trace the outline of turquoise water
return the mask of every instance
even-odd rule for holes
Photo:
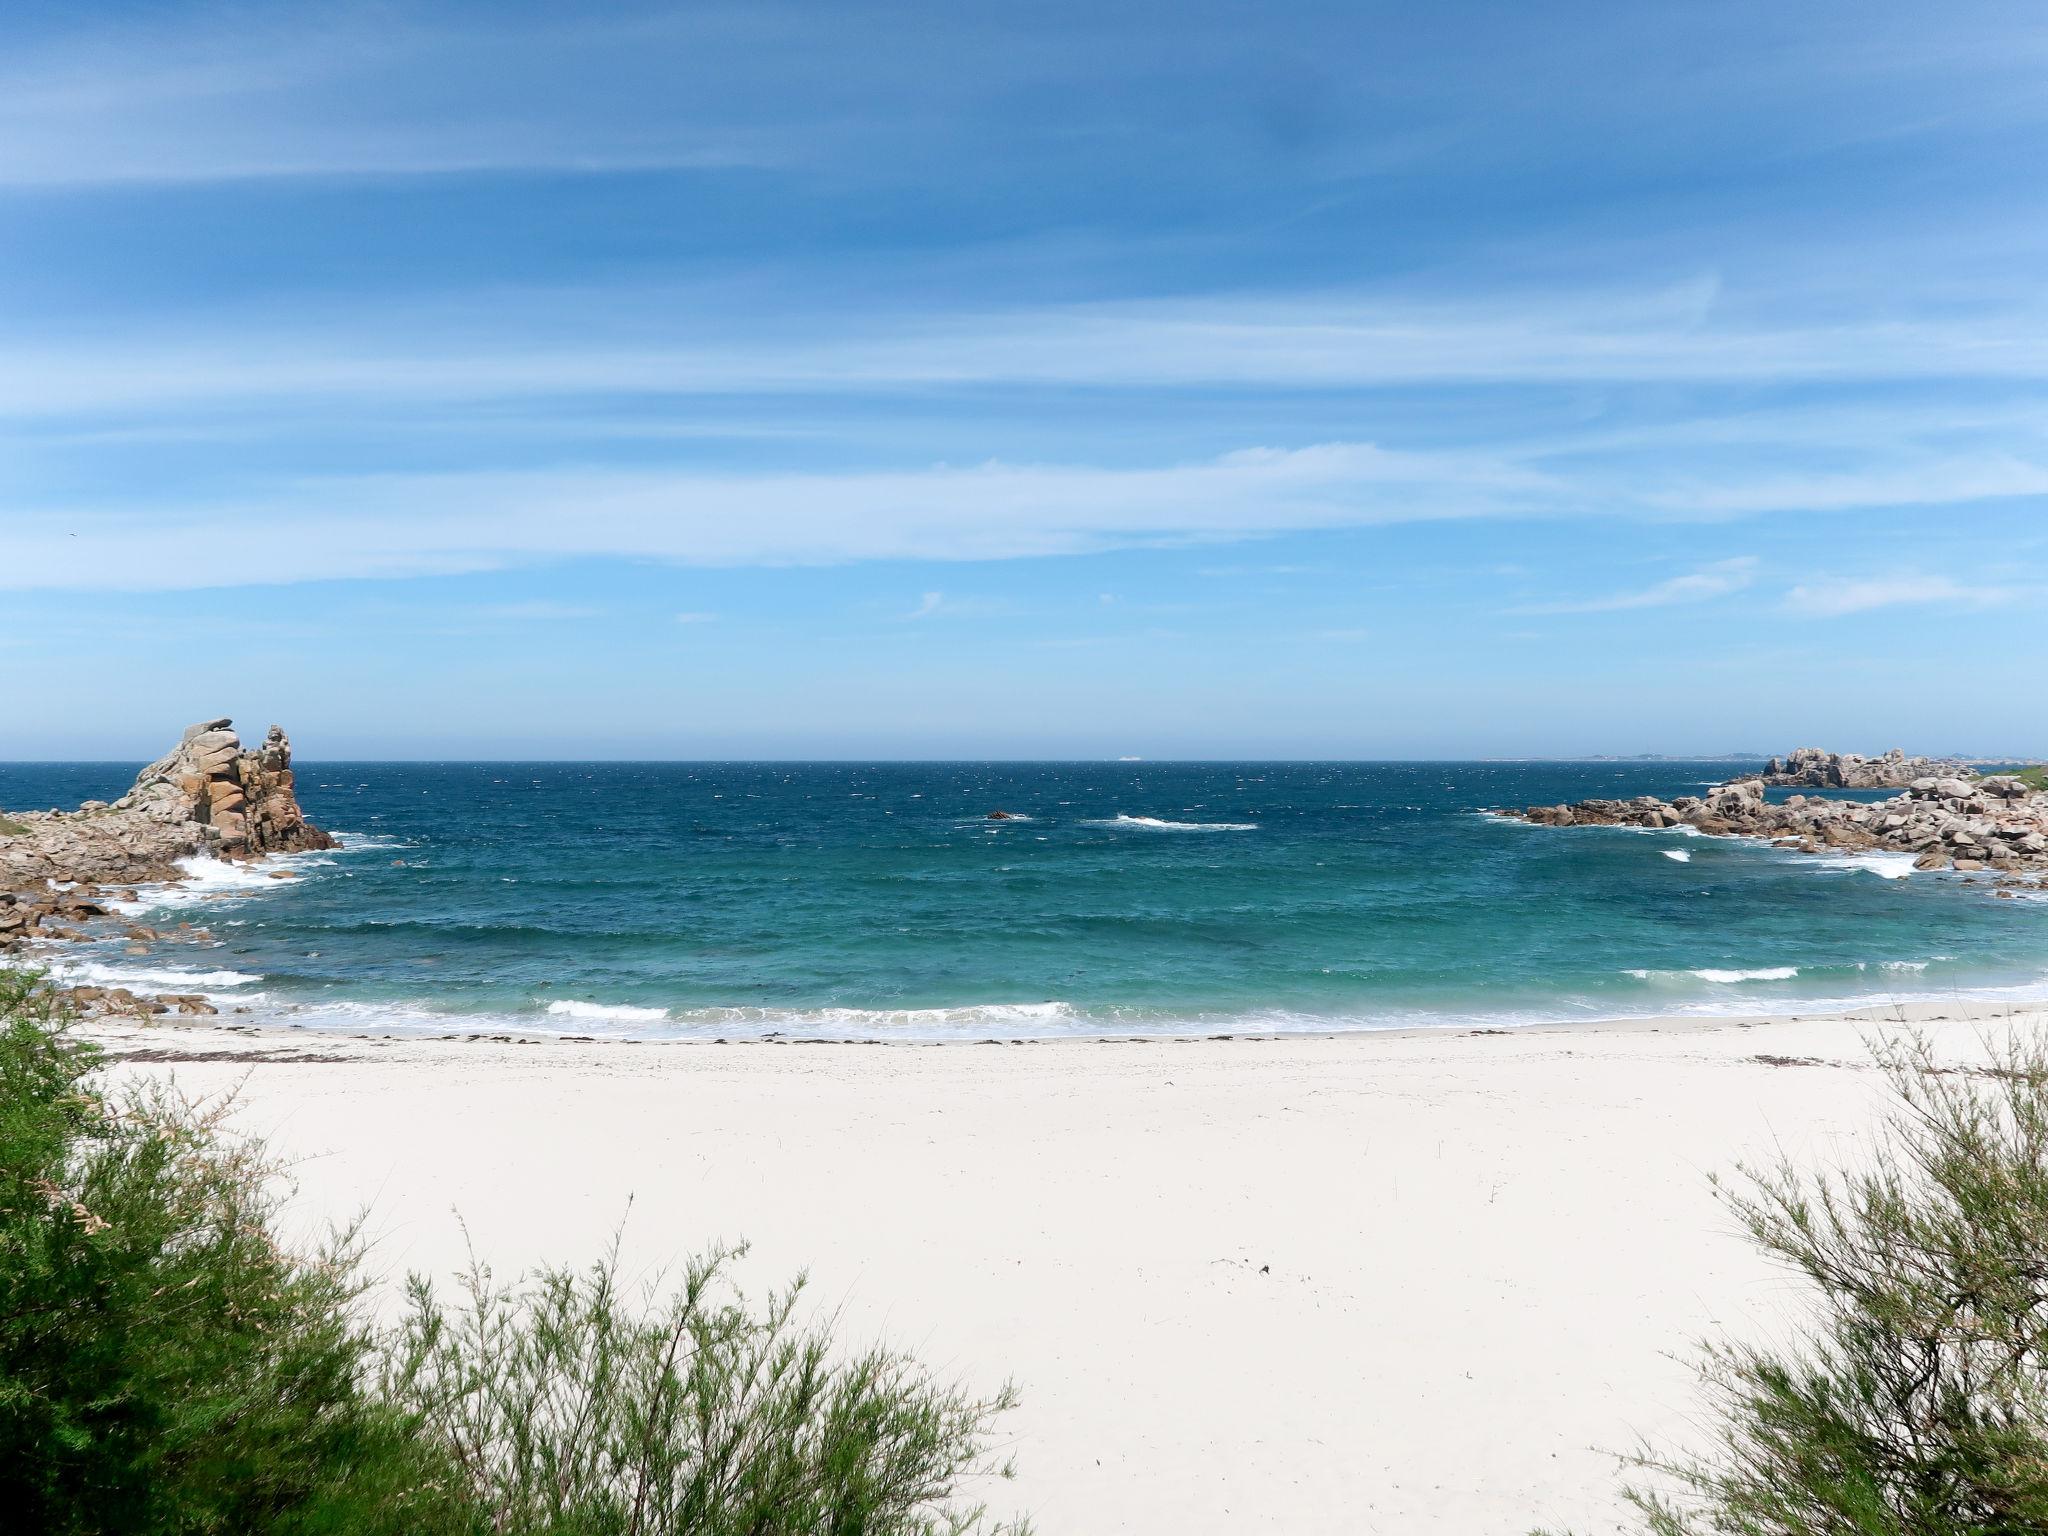
[[[1987,1003],[2034,994],[2048,973],[2048,903],[1992,899],[1989,886],[1942,874],[1898,878],[1898,857],[1849,862],[1676,833],[1527,827],[1478,815],[1482,807],[1697,790],[1733,768],[1728,762],[1310,764],[302,764],[301,799],[315,822],[345,835],[344,850],[288,860],[302,878],[287,882],[217,870],[181,893],[144,899],[143,922],[202,921],[220,942],[131,957],[112,944],[66,960],[76,975],[201,988],[258,1016],[356,1028],[531,1029],[644,1035],[1019,1038],[1094,1032],[1222,1032],[1578,1019],[1841,1006],[1879,998],[1966,994]],[[0,766],[0,805],[30,808],[119,793],[134,765]]]

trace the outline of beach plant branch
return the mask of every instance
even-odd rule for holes
[[[516,1285],[502,1285],[474,1261],[458,1279],[453,1303],[417,1277],[379,1392],[453,1452],[491,1532],[626,1536],[778,1536],[828,1532],[884,1536],[1019,1532],[1023,1526],[989,1522],[985,1507],[955,1498],[962,1484],[1008,1475],[994,1431],[1016,1400],[1010,1389],[980,1397],[941,1383],[907,1357],[881,1348],[842,1355],[828,1332],[800,1324],[801,1281],[750,1307],[727,1275],[742,1249],[715,1249],[688,1262],[673,1287],[650,1281],[636,1302],[624,1295],[617,1239],[601,1260],[583,1269],[543,1268]]]
[[[1707,1451],[1680,1455],[1646,1446],[1628,1460],[1638,1475],[1625,1497],[1649,1536],[2016,1536],[2048,1530],[2048,1048],[2037,1035],[2017,1031],[1984,1041],[1989,1064],[1968,1071],[1942,1063],[1925,1036],[1902,1036],[1877,1048],[1892,1105],[1868,1158],[1855,1168],[1815,1175],[1782,1160],[1720,1188],[1752,1241],[1798,1277],[1807,1307],[1802,1341],[1784,1350],[1726,1341],[1706,1346],[1699,1369],[1713,1430]]]

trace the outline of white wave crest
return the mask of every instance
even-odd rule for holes
[[[1662,850],[1662,856],[1682,863],[1691,862],[1692,855],[1689,850]]]
[[[345,851],[379,851],[411,847],[415,844],[387,834],[336,831],[331,834],[339,848]]]
[[[200,970],[100,962],[91,960],[61,959],[51,969],[63,980],[71,984],[83,983],[143,990],[188,991],[245,986],[262,980],[261,976],[228,969]]]
[[[1708,968],[1691,970],[1689,974],[1702,980],[1715,983],[1730,984],[1752,981],[1774,981],[1795,979],[1799,974],[1798,967],[1781,966],[1743,970],[1732,970]]]
[[[1184,822],[1148,817],[1119,814],[1112,819],[1088,821],[1086,825],[1119,828],[1133,828],[1151,830],[1214,832],[1258,830],[1258,823],[1206,823]]]
[[[629,1005],[612,1005],[570,1000],[558,1000],[549,1003],[546,1012],[552,1016],[621,1022],[647,1022],[666,1019],[670,1016],[665,1008]]]

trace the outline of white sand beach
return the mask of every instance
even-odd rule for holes
[[[1684,1432],[1694,1410],[1687,1341],[1705,1332],[1767,1328],[1789,1316],[1792,1289],[1736,1237],[1707,1180],[1742,1157],[1827,1158],[1854,1149],[1881,1088],[1862,1041],[1874,1023],[1818,1018],[1195,1042],[896,1047],[382,1040],[166,1027],[99,1031],[116,1051],[177,1059],[129,1060],[122,1073],[173,1073],[189,1093],[242,1092],[241,1122],[298,1160],[300,1219],[342,1218],[368,1205],[381,1270],[451,1272],[464,1257],[456,1213],[501,1275],[535,1261],[594,1255],[626,1213],[629,1257],[650,1266],[725,1238],[751,1241],[747,1281],[764,1286],[808,1267],[818,1304],[838,1309],[852,1336],[888,1338],[963,1380],[1023,1389],[1013,1426],[1019,1478],[993,1495],[1046,1533],[1371,1532],[1504,1536],[1542,1524],[1609,1530],[1615,1513],[1613,1448]],[[1984,1025],[1934,1008],[1927,1027],[1963,1051]]]

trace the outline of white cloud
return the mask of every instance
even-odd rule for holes
[[[1646,609],[1712,600],[1728,596],[1749,587],[1755,582],[1757,559],[1746,556],[1723,560],[1638,590],[1585,600],[1534,605],[1517,610],[1524,613],[1545,614],[1595,613]]]
[[[592,172],[775,163],[780,132],[678,109],[697,93],[664,90],[632,27],[588,21],[571,28],[501,25],[472,33],[424,23],[388,8],[352,16],[348,8],[300,7],[271,19],[248,8],[96,27],[89,12],[62,36],[36,45],[18,28],[0,73],[0,188],[202,182],[302,176],[405,176],[516,169]],[[602,91],[579,89],[580,64],[607,83]],[[714,21],[692,42],[713,42]],[[544,57],[545,79],[531,78]]]
[[[476,571],[577,556],[645,558],[699,566],[829,564],[872,559],[982,560],[1257,536],[1287,531],[1539,510],[1555,497],[1544,477],[1482,458],[1395,453],[1357,442],[1294,449],[1247,449],[1196,463],[1132,469],[995,463],[912,472],[733,475],[607,470],[370,477],[287,485],[251,504],[210,508],[86,511],[51,508],[3,511],[6,559],[0,562],[0,589],[181,588]],[[237,565],[218,551],[260,547],[260,565]]]
[[[189,414],[231,410],[238,421],[284,419],[353,402],[370,409],[528,399],[868,393],[879,389],[987,386],[1118,388],[1357,388],[1456,383],[1744,382],[1766,384],[2048,377],[2048,318],[2032,295],[1988,296],[1973,313],[1902,320],[1877,312],[1818,324],[1717,308],[1710,283],[1494,294],[1451,302],[1352,292],[1021,308],[1000,311],[816,312],[792,331],[734,335],[731,294],[649,288],[626,291],[493,291],[488,306],[466,298],[309,314],[290,326],[238,314],[210,314],[201,329],[126,324],[118,333],[18,339],[0,351],[0,416],[25,421],[140,412]],[[1855,498],[1864,474],[1835,475],[1833,492],[1810,476],[1794,481],[1801,495]],[[1716,493],[1708,481],[1675,492],[1694,505]],[[2038,465],[1983,464],[1992,478]]]
[[[2013,587],[1966,584],[1941,575],[1901,574],[1866,578],[1823,578],[1796,586],[1785,595],[1784,606],[1790,611],[1808,617],[1839,617],[1894,606],[1954,605],[1972,607],[1989,607],[2013,601],[2021,594]]]

